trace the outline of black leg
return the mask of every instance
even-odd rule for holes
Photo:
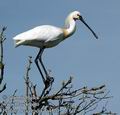
[[[45,67],[42,61],[42,56],[44,49],[45,48],[41,49],[39,57],[39,60],[43,69],[45,73],[47,79],[49,77],[46,69],[45,68]]]
[[[52,84],[54,80],[54,78],[49,76],[45,67],[42,61],[42,56],[44,49],[43,47],[40,51],[39,58],[39,60],[43,69],[46,76],[45,84],[45,88],[48,88],[51,84],[52,86]]]
[[[39,66],[38,61],[40,54],[41,56],[41,50],[43,52],[40,48],[40,50],[35,59],[35,63],[42,77],[44,84],[45,82],[46,81],[42,72]]]
[[[54,78],[49,76],[45,67],[42,61],[42,56],[44,49],[43,47],[42,50],[41,48],[37,56],[36,57],[35,62],[40,73],[42,77],[43,81],[45,85],[45,89],[47,89],[51,84],[52,86],[52,84],[54,80]],[[46,79],[44,76],[39,66],[38,61],[39,60],[43,70],[44,70],[45,76],[46,74]]]

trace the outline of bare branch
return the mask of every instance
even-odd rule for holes
[[[0,86],[2,84],[4,73],[4,69],[3,56],[3,51],[4,53],[3,48],[3,42],[4,42],[6,38],[5,39],[4,33],[6,29],[6,27],[3,27],[1,32],[0,35],[0,53],[1,51],[0,56],[0,71],[1,69],[0,76]],[[1,89],[0,88],[0,93],[6,89],[6,85],[5,83]]]
[[[30,56],[29,56],[27,69],[26,70],[26,74],[24,80],[25,78],[26,90],[26,110],[25,115],[28,115],[28,108],[29,100],[28,102],[29,94],[29,72],[31,68],[32,61],[32,57]]]

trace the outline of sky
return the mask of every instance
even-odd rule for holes
[[[51,70],[51,75],[55,77],[54,87],[59,88],[63,80],[67,80],[70,76],[74,76],[73,83],[76,88],[86,86],[93,87],[105,84],[108,91],[110,91],[110,95],[114,97],[109,100],[108,106],[109,110],[119,113],[120,111],[120,93],[119,89],[120,83],[120,51],[119,53],[120,45],[120,5],[119,7],[120,1],[118,0],[72,0],[18,0],[0,0],[0,27],[7,26],[7,29],[5,33],[6,39],[4,46],[4,60],[5,66],[4,83],[7,83],[7,88],[0,96],[6,95],[8,96],[13,94],[14,90],[18,89],[17,95],[24,95],[24,80],[23,78],[25,74],[28,56],[33,56],[33,63],[39,49],[31,47],[22,46],[17,48],[14,47],[14,43],[12,38],[16,35],[20,33],[41,25],[47,24],[62,27],[64,26],[64,21],[67,15],[71,12],[75,10],[80,11],[85,20],[89,25],[96,33],[100,37],[97,41],[88,29],[81,22],[77,21],[77,29],[74,35],[57,46],[53,48],[45,50],[43,58],[45,64],[47,68]],[[32,69],[30,73],[30,79],[39,86],[43,87],[42,80],[36,67],[34,63],[32,65]]]

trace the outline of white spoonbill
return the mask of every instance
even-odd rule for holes
[[[40,48],[39,52],[36,57],[35,60],[36,65],[42,77],[44,84],[48,84],[49,86],[50,82],[54,79],[49,76],[47,71],[42,61],[42,54],[44,50],[44,49],[53,47],[57,45],[64,40],[69,37],[75,32],[76,28],[76,20],[81,20],[87,27],[92,33],[95,37],[97,39],[98,39],[97,35],[95,33],[87,24],[84,20],[79,11],[72,11],[67,17],[65,21],[65,26],[62,28],[57,27],[50,25],[45,25],[39,26],[27,31],[22,33],[18,35],[13,38],[15,42],[16,47],[23,45],[32,46]],[[38,63],[38,61],[40,62],[41,66],[43,69],[46,76],[45,78]]]

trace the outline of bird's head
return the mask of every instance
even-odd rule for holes
[[[76,21],[76,20],[80,20],[81,15],[79,11],[75,11],[71,13],[70,14],[70,18],[71,18]]]
[[[82,14],[78,11],[74,11],[70,13],[69,18],[70,19],[75,21],[78,20],[82,21],[88,29],[92,32],[96,39],[98,39],[98,37],[95,33],[90,27],[90,25],[89,27],[87,23],[86,23],[81,15]]]

